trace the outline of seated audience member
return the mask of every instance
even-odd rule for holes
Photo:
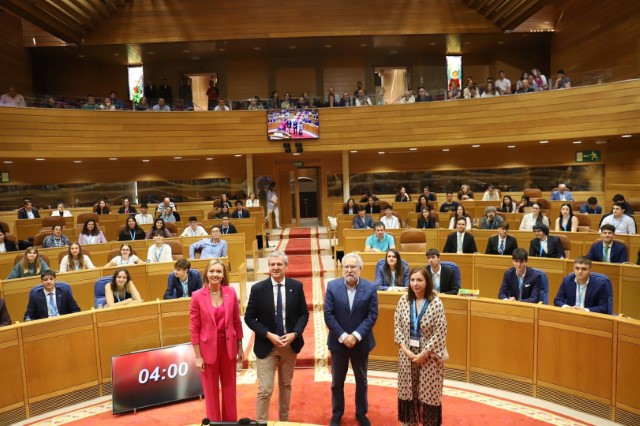
[[[408,287],[409,283],[409,273],[411,269],[406,261],[402,260],[399,252],[395,249],[391,249],[387,251],[385,258],[380,260],[376,265],[375,280],[376,287],[378,291],[384,291],[389,290],[390,287]]]
[[[599,204],[598,206],[598,201],[596,197],[589,197],[586,204],[582,205],[580,208],[579,212],[585,214],[602,214],[602,208]]]
[[[37,209],[33,207],[32,200],[25,198],[23,202],[23,207],[18,210],[18,219],[28,219],[41,218]]]
[[[174,271],[169,274],[168,278],[167,289],[164,295],[164,300],[187,297],[191,297],[193,292],[201,288],[203,284],[201,273],[196,269],[191,269],[191,263],[186,259],[180,259],[174,263]]]
[[[163,231],[159,230],[155,230],[153,233],[154,244],[149,247],[147,257],[147,263],[151,263],[168,262],[173,261],[172,252],[171,246],[164,243],[164,235]]]
[[[48,270],[44,270],[40,275],[42,287],[42,291],[33,289],[29,294],[28,303],[24,317],[25,321],[41,319],[79,312],[81,311],[71,292],[68,287],[60,285],[56,285],[56,275],[54,271]]]
[[[134,217],[131,216],[127,218],[125,228],[119,233],[118,241],[142,240],[146,237],[144,231],[138,224]]]
[[[636,224],[633,218],[625,213],[624,207],[624,203],[616,203],[612,209],[613,213],[603,218],[601,222],[600,228],[601,230],[603,225],[608,224],[614,226],[616,234],[636,234]]]
[[[573,197],[570,191],[568,191],[565,184],[559,184],[558,189],[552,192],[551,199],[553,201],[573,201]]]
[[[459,203],[458,202],[453,200],[453,193],[449,191],[446,192],[446,197],[447,201],[440,206],[439,211],[442,213],[451,212],[456,212],[459,205]]]
[[[447,93],[447,100],[454,100],[461,99],[463,94],[458,84],[454,79],[450,83],[449,89]]]
[[[343,207],[343,209],[342,213],[345,214],[356,214],[357,212],[357,207],[358,207],[354,199],[353,198],[349,198]]]
[[[214,109],[214,111],[230,111],[230,109],[229,107],[225,105],[225,102],[223,98],[218,98],[217,105]],[[283,104],[284,106],[284,101]]]
[[[121,268],[116,270],[110,283],[106,284],[105,291],[106,307],[110,307],[117,306],[140,303],[143,301],[136,287],[132,281],[131,276],[128,270],[124,268]]]
[[[162,202],[159,203],[156,209],[155,214],[157,216],[161,214],[165,211],[167,207],[171,207],[173,211],[177,211],[177,208],[174,202],[171,201],[169,197],[165,197]]]
[[[400,98],[399,103],[404,104],[415,103],[415,98],[409,89],[404,92],[404,95]]]
[[[335,89],[332,87],[330,87],[328,91],[328,93],[326,97],[325,96],[325,101],[328,102],[331,95],[333,95],[336,103],[340,101],[340,99],[339,95],[335,93]]]
[[[474,197],[473,193],[470,189],[469,185],[463,184],[459,192],[457,198],[462,201],[464,200],[473,199]]]
[[[250,103],[247,109],[248,110],[263,110],[264,108],[260,102],[260,100],[258,96],[254,96],[254,97],[250,99]]]
[[[60,268],[59,272],[66,272],[93,269],[95,268],[90,258],[83,251],[81,247],[78,243],[72,243],[69,247],[67,256],[63,257],[60,263]]]
[[[280,106],[281,109],[286,110],[292,109],[293,105],[293,100],[292,102],[291,96],[289,92],[285,92],[284,98],[281,103]]]
[[[305,97],[306,96],[299,96],[299,97],[295,105],[295,108],[300,109],[304,109],[310,106]]]
[[[427,185],[426,184],[423,188],[422,196],[423,194],[427,199],[429,201],[437,201],[437,195],[434,193],[430,191],[430,187]]]
[[[62,225],[53,225],[52,228],[53,233],[47,236],[43,241],[42,246],[43,248],[62,247],[70,245],[70,241],[62,232]]]
[[[107,97],[103,98],[103,104],[100,105],[100,110],[109,111],[115,111],[116,109],[115,105],[112,102],[111,98],[110,97]]]
[[[354,229],[373,229],[374,223],[371,216],[365,214],[365,210],[362,206],[358,206],[357,210],[358,214],[354,218],[352,222]]]
[[[160,230],[164,232],[165,238],[172,238],[173,236],[171,232],[166,228],[165,221],[161,218],[156,218],[154,225],[145,235],[145,239],[152,239],[153,237],[153,232],[156,230]]]
[[[472,227],[471,219],[466,215],[466,211],[463,205],[458,205],[457,210],[456,208],[456,213],[450,220],[448,229],[456,229],[457,227],[457,220],[460,219],[465,219],[466,227],[469,231]]]
[[[88,95],[87,97],[87,101],[82,107],[83,110],[98,110],[100,109],[100,105],[96,103],[95,96],[93,95]]]
[[[548,89],[548,84],[546,76],[543,75],[537,68],[533,68],[531,74],[537,86],[539,91],[549,90]]]
[[[541,223],[537,223],[533,226],[533,230],[535,237],[530,243],[529,256],[534,257],[561,258],[565,257],[563,246],[559,237],[549,235],[549,227]]]
[[[486,85],[485,89],[481,96],[481,98],[493,97],[500,96],[500,95],[499,91],[495,88],[494,84],[490,82],[489,81]]]
[[[456,222],[456,231],[448,236],[443,251],[445,253],[474,253],[478,251],[476,245],[473,235],[465,231],[467,227],[467,222],[468,218],[463,218],[459,217]]]
[[[189,259],[195,259],[195,254],[196,250],[201,250],[200,259],[206,259],[223,257],[227,256],[227,244],[225,240],[220,239],[221,231],[220,226],[216,225],[211,228],[211,238],[203,239],[190,245],[189,252]]]
[[[540,291],[542,287],[542,273],[537,270],[527,266],[528,256],[527,251],[522,248],[516,248],[512,254],[512,260],[513,266],[505,271],[498,296],[499,299],[525,302],[530,303],[538,303],[540,300]]]
[[[222,235],[231,234],[235,234],[238,232],[236,228],[233,224],[231,224],[228,216],[223,216],[221,220],[220,229],[220,231]]]
[[[444,294],[457,295],[460,288],[460,284],[457,279],[456,274],[453,268],[440,264],[440,253],[436,248],[431,248],[425,253],[428,261],[426,268],[430,273],[432,278],[434,291]]]
[[[337,100],[335,95],[333,94],[329,94],[327,98],[327,100],[324,105],[324,107],[331,108],[337,107],[341,107],[342,106],[339,101],[340,100]]]
[[[361,198],[359,202],[364,203],[368,202],[369,198],[371,198],[376,202],[380,201],[379,200],[379,199],[374,193],[373,195],[371,191],[367,191]]]
[[[24,255],[20,261],[14,265],[12,270],[6,279],[11,279],[35,276],[39,275],[42,271],[46,271],[50,269],[46,262],[41,257],[37,249],[33,247],[30,247],[25,250]]]
[[[242,201],[238,200],[235,204],[235,210],[232,212],[230,217],[236,219],[250,218],[250,212],[246,209],[243,208],[243,204]]]
[[[604,276],[597,276],[591,274],[592,261],[587,258],[582,256],[575,259],[574,264],[574,271],[564,278],[554,300],[554,305],[558,307],[569,308],[591,312],[604,313],[608,313],[608,306],[609,306],[607,285],[610,285],[607,281]]]
[[[137,257],[134,250],[129,244],[125,243],[120,246],[119,255],[115,257],[105,265],[105,268],[110,267],[114,267],[123,265],[138,264],[143,264],[144,262]]]
[[[416,213],[420,213],[421,211],[426,209],[430,210],[431,208],[428,198],[423,194],[422,193],[419,197],[417,204],[416,202],[416,207],[415,211]]]
[[[380,209],[380,205],[376,204],[376,199],[373,197],[369,197],[366,201],[367,204],[364,206],[364,210],[366,214],[370,215],[371,214],[381,213]],[[356,207],[356,212],[358,211],[358,207]]]
[[[481,229],[497,229],[505,221],[501,216],[497,215],[497,209],[493,206],[488,206],[485,210],[484,216],[481,221]]]
[[[355,101],[354,101],[349,93],[350,92],[343,92],[343,94],[338,104],[342,107],[346,107],[353,106],[355,105]]]
[[[173,209],[170,207],[166,207],[164,211],[162,213],[158,218],[164,220],[165,223],[174,223],[177,221],[176,218],[173,213]]]
[[[395,200],[397,202],[407,202],[411,201],[411,199],[410,195],[406,192],[406,188],[404,187],[400,187],[399,191],[396,195]]]
[[[429,102],[432,100],[425,88],[421,85],[418,89],[418,93],[416,97],[415,98],[415,102]]]
[[[437,224],[434,217],[429,209],[422,210],[417,222],[417,228],[422,229],[432,229],[436,228]]]
[[[110,210],[105,200],[100,200],[95,206],[94,204],[93,213],[100,215],[103,215],[110,214]]]
[[[6,305],[5,300],[0,298],[0,327],[4,326],[8,326],[12,325],[12,321],[7,308]]]
[[[477,86],[471,77],[470,76],[467,80],[467,85],[464,89],[463,91],[463,95],[464,99],[479,98],[480,98],[480,92]]]
[[[357,95],[355,99],[355,105],[356,107],[365,106],[371,106],[372,102],[370,98],[366,95],[363,89],[359,89],[361,90],[358,90]]]
[[[84,224],[79,236],[78,241],[80,245],[107,243],[107,240],[102,231],[100,231],[94,219],[88,219]]]
[[[627,203],[623,194],[615,194],[612,200],[614,204],[621,203],[623,204],[624,208],[625,214],[629,215],[633,215],[634,213],[632,206],[628,203]]]
[[[365,89],[364,88],[363,83],[362,81],[358,81],[357,84],[357,86],[353,93],[354,96],[357,96],[360,91],[362,90],[362,92],[366,95],[367,93]]]
[[[113,90],[110,94],[111,103],[113,104],[116,110],[122,110],[123,108],[123,104],[121,100],[117,97],[117,93],[114,91]]]
[[[131,204],[130,200],[128,197],[124,197],[123,200],[123,205],[119,208],[118,213],[121,214],[130,214],[134,215],[138,212],[137,211]]]
[[[180,236],[184,237],[207,236],[208,235],[206,231],[202,226],[198,225],[197,218],[196,216],[190,216],[189,219],[189,226],[185,228]]]
[[[483,196],[482,201],[500,201],[501,197],[500,191],[497,190],[493,185],[489,185],[487,189],[484,193]]]
[[[506,213],[515,213],[517,208],[517,206],[513,201],[513,200],[510,195],[505,195],[502,200],[502,203],[498,210],[499,212]]]
[[[4,94],[0,97],[0,106],[9,107],[25,107],[27,106],[23,95],[17,93],[16,89],[12,86],[8,88],[8,93]]]
[[[518,248],[517,239],[514,237],[508,234],[509,228],[509,224],[503,221],[497,228],[498,234],[493,236],[489,237],[486,249],[485,254],[500,255],[511,255],[514,250]]]
[[[571,88],[571,81],[569,77],[565,75],[565,73],[563,69],[559,69],[557,73],[557,79],[554,81],[553,88],[555,90]]]
[[[254,191],[250,192],[249,197],[246,201],[246,207],[259,207],[260,205],[260,201],[257,197]]]
[[[533,203],[530,201],[530,197],[524,194],[521,198],[520,203],[518,204],[516,212],[519,213],[526,213],[525,209],[530,208],[531,208]]]
[[[6,238],[6,235],[4,231],[0,227],[0,253],[3,253],[17,251],[17,245],[12,241]]]
[[[51,212],[51,216],[69,217],[73,217],[70,211],[69,210],[65,210],[65,205],[62,201],[57,204],[57,209]]]
[[[213,206],[214,209],[221,209],[225,207],[225,206],[229,209],[233,208],[232,207],[232,203],[230,199],[228,197],[226,193],[221,193],[220,198],[214,201]]]
[[[523,217],[520,225],[519,230],[532,231],[535,224],[543,224],[549,227],[549,219],[541,213],[541,209],[539,203],[533,203],[531,206],[531,213],[526,213]]]
[[[383,217],[380,218],[380,222],[384,224],[386,229],[400,229],[400,223],[397,217],[393,215],[393,210],[391,205],[387,205],[385,209],[385,213]]]
[[[616,229],[612,224],[605,224],[600,229],[602,240],[593,243],[586,257],[593,261],[609,263],[624,263],[628,262],[628,257],[626,247],[624,243],[618,241],[614,241],[614,236]]]
[[[517,94],[532,93],[536,91],[533,87],[530,86],[530,83],[528,77],[527,78],[523,78],[520,82],[521,87],[515,91]]]
[[[166,102],[164,98],[159,98],[158,100],[158,104],[154,105],[152,110],[155,111],[159,111],[164,112],[171,111],[171,109],[169,105],[166,105]]]
[[[146,97],[142,96],[144,97],[141,97],[138,103],[136,104],[135,109],[138,111],[149,111],[150,107],[149,103]]]
[[[154,221],[154,217],[150,214],[148,212],[148,206],[146,203],[142,203],[140,206],[141,213],[136,214],[135,216],[135,220],[138,224],[139,225],[148,224],[152,224]]]
[[[505,72],[501,70],[498,74],[499,78],[495,81],[495,85],[501,95],[507,95],[512,93],[510,80],[506,78],[505,73]]]
[[[230,217],[230,208],[225,204],[224,204],[221,209],[215,216],[215,218],[220,219],[224,218],[225,217]]]
[[[375,233],[368,237],[365,243],[365,251],[370,252],[386,252],[391,249],[395,249],[395,244],[393,236],[385,232],[385,225],[381,222],[376,222],[373,226]]]
[[[574,216],[572,211],[572,207],[570,203],[563,203],[561,207],[561,211],[559,216],[555,222],[555,231],[573,232],[577,232],[578,224],[578,217]]]

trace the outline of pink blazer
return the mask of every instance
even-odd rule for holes
[[[214,316],[214,308],[210,299],[209,287],[205,287],[193,292],[190,304],[190,320],[191,344],[200,346],[200,350],[203,360],[207,365],[216,363],[218,350],[217,345],[218,324],[216,324]],[[238,351],[238,340],[242,339],[243,335],[242,325],[239,314],[239,304],[235,290],[229,286],[221,286],[223,302],[225,313],[225,328],[227,353],[230,359],[235,359]]]

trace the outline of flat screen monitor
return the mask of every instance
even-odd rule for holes
[[[267,111],[267,117],[268,139],[273,141],[319,139],[319,114],[317,108],[307,108],[305,109],[276,109]]]

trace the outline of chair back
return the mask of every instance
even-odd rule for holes
[[[30,299],[33,295],[39,291],[42,291],[44,287],[43,284],[39,284],[33,287],[32,287],[29,293],[29,294]],[[72,289],[70,285],[66,282],[56,281],[55,284],[61,287],[70,292],[71,295],[73,295]]]
[[[92,219],[98,224],[100,215],[93,213],[82,213],[77,216],[76,220],[76,224],[84,224],[87,220]]]
[[[207,219],[212,219],[216,218],[216,216],[220,210],[220,209],[216,210],[212,210],[207,213]]]
[[[17,237],[15,235],[7,233],[5,233],[5,240],[8,240],[13,242],[17,244]]]
[[[588,203],[586,202],[588,201],[574,201],[572,204],[572,212],[573,210],[574,214],[579,213],[582,206]]]
[[[533,202],[542,197],[542,192],[540,189],[536,188],[528,188],[524,190],[523,195],[524,195],[528,196],[531,202]]]
[[[183,249],[182,245],[180,241],[173,241],[167,240],[166,239],[165,244],[167,244],[171,247],[173,260],[178,260],[183,258]]]
[[[459,267],[455,262],[449,261],[440,261],[440,264],[446,267],[448,267],[454,270],[456,279],[458,282],[461,289],[462,287],[461,276]]]
[[[47,236],[52,235],[53,231],[51,230],[43,230],[34,236],[33,246],[36,247],[42,246],[44,240]]]
[[[10,228],[8,223],[3,221],[0,221],[0,229],[6,234],[10,232]]]
[[[43,229],[51,229],[54,225],[60,225],[63,229],[65,225],[65,218],[60,216],[44,216],[46,217],[42,217],[41,221]]]
[[[548,298],[549,286],[547,274],[543,270],[536,268],[532,268],[537,271],[541,274],[541,286],[539,295],[539,299],[540,299],[539,303],[548,304]]]
[[[605,286],[608,300],[607,311],[608,314],[613,315],[613,290],[611,281],[608,276],[604,274],[596,272],[591,272],[590,275],[597,278],[601,279],[605,281]]]
[[[564,251],[564,255],[565,259],[569,259],[570,258],[571,250],[571,242],[569,238],[565,235],[557,235],[555,236],[559,237],[563,247]]]
[[[418,229],[407,229],[402,232],[400,236],[400,246],[399,251],[404,252],[420,252],[424,253],[427,249],[427,241],[426,234],[422,230]]]
[[[16,256],[14,260],[14,266],[22,260],[24,256],[24,253],[23,253],[16,255]],[[48,264],[51,269],[52,266],[47,255],[45,254],[40,253],[40,257]]]
[[[176,224],[171,222],[165,222],[165,226],[169,231],[172,235],[173,237],[177,236],[178,230]]]
[[[68,255],[68,250],[66,251],[60,251],[58,255],[58,264],[60,264],[63,258]],[[88,256],[89,258],[90,256],[90,252],[87,250],[83,248],[82,250],[83,254]]]
[[[578,218],[578,232],[587,232],[591,230],[591,222],[590,218],[588,214],[581,213],[577,213],[573,215]]]
[[[379,205],[380,209],[381,212],[385,210],[389,205],[389,203],[387,201],[381,200],[377,203]]]
[[[112,276],[104,276],[97,279],[94,286],[94,308],[98,308],[100,305],[105,306],[106,304],[105,290],[105,286],[111,282]]]
[[[541,213],[548,215],[550,211],[551,207],[551,202],[543,198],[539,198],[536,202],[540,205]]]

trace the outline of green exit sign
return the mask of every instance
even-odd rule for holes
[[[304,167],[304,162],[292,162],[293,167],[300,168]]]
[[[590,151],[577,151],[576,154],[576,162],[598,162],[602,161],[601,152],[600,150],[594,150]]]

